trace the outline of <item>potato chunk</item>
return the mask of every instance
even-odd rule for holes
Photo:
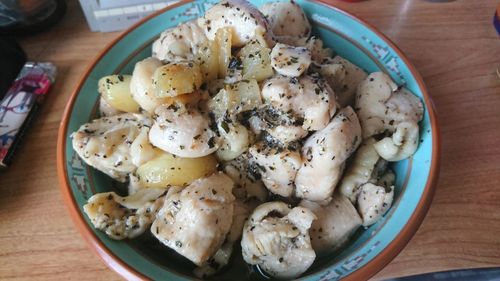
[[[130,88],[131,75],[110,75],[101,78],[98,83],[98,91],[106,102],[108,104],[115,109],[126,112],[136,113],[139,111],[139,107],[138,103],[134,100],[131,93]]]
[[[219,50],[218,55],[219,61],[219,65],[218,70],[219,78],[224,78],[227,74],[229,64],[231,57],[232,34],[230,28],[220,28],[216,33],[215,37],[215,41]]]
[[[216,171],[217,161],[213,155],[197,158],[182,158],[168,153],[164,153],[138,167],[137,173],[140,183],[145,187],[151,187],[156,188],[170,186],[184,186],[199,178],[210,175]]]
[[[274,75],[273,68],[272,70],[270,55],[272,50],[264,46],[257,40],[253,40],[240,50],[239,55],[242,62],[243,68],[243,79],[254,79],[258,81],[264,80]]]
[[[218,44],[214,41],[208,41],[201,46],[196,57],[197,63],[199,64],[204,80],[208,82],[217,79],[219,70],[219,53]]]
[[[222,117],[227,113],[229,116],[233,116],[238,113],[251,110],[262,104],[262,100],[259,86],[256,80],[244,80],[237,83],[225,86],[225,88],[219,91],[219,93],[208,102],[208,107],[214,114],[217,120]]]
[[[203,77],[200,68],[197,63],[189,62],[181,62],[177,63],[170,63],[156,69],[153,76],[153,88],[157,97],[174,97],[193,92],[199,88],[203,82]]]

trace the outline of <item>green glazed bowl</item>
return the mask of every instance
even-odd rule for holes
[[[415,68],[395,45],[375,28],[354,16],[332,6],[313,0],[297,0],[313,25],[313,33],[321,38],[336,53],[346,58],[369,72],[383,71],[390,75],[399,85],[404,85],[425,103],[425,115],[420,124],[420,143],[417,151],[410,159],[396,163],[393,167],[397,175],[395,197],[392,209],[378,222],[367,229],[360,229],[345,247],[326,258],[318,259],[304,275],[301,280],[337,280],[343,278],[350,280],[365,280],[377,273],[398,254],[417,230],[430,204],[439,169],[439,135],[436,117],[428,94],[421,77]],[[204,0],[200,1],[183,1],[149,17],[125,32],[99,55],[85,73],[67,105],[59,132],[57,154],[58,173],[62,192],[76,226],[90,246],[106,264],[127,279],[180,280],[195,279],[191,273],[193,264],[158,242],[150,235],[146,234],[134,240],[116,241],[109,238],[103,233],[94,229],[83,211],[83,206],[89,197],[96,193],[109,191],[120,187],[106,176],[84,164],[72,149],[70,134],[96,116],[98,100],[97,83],[100,77],[111,74],[131,74],[135,63],[151,55],[151,44],[163,30],[202,15],[216,1]],[[260,280],[264,278],[236,256],[225,270],[212,280]],[[266,1],[249,1],[258,6]],[[241,253],[238,248],[234,253]]]

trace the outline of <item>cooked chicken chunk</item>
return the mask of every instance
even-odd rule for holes
[[[214,5],[206,12],[204,16],[198,19],[198,24],[205,32],[208,39],[213,40],[218,29],[226,27],[230,27],[232,32],[232,47],[241,47],[259,36],[263,36],[266,40],[267,44],[272,47],[274,45],[271,33],[269,31],[268,23],[260,11],[245,0],[228,0],[226,1],[222,1]]]
[[[250,165],[249,161],[249,157],[247,153],[244,153],[231,161],[224,164],[224,172],[236,183],[236,187],[233,190],[233,194],[238,198],[244,200],[248,198],[254,197],[262,201],[265,201],[268,195],[268,193],[261,179],[260,171],[258,169],[256,165]]]
[[[298,78],[289,78],[281,76],[277,76],[266,81],[262,90],[262,95],[265,102],[284,112],[290,112],[303,120],[302,125],[302,129],[311,131],[323,129],[329,123],[330,117],[334,115],[336,110],[336,102],[335,95],[328,85],[318,77],[305,76]]]
[[[353,106],[357,87],[368,75],[363,70],[347,60],[339,56],[336,56],[332,59],[325,59],[318,68],[318,72],[323,76],[334,91],[337,97],[337,101],[341,107],[349,106]]]
[[[346,107],[339,112],[332,120],[327,127],[315,133],[307,139],[302,148],[302,158],[304,161],[295,178],[296,192],[296,196],[302,198],[313,201],[329,200],[342,174],[346,159],[356,150],[361,141],[361,130],[357,116],[350,107]]]
[[[285,76],[292,77],[299,77],[308,69],[311,62],[311,55],[309,49],[302,47],[296,47],[280,43],[278,43],[273,47],[271,54],[271,64],[275,71],[280,74]]]
[[[306,136],[307,135],[307,131],[302,128],[301,126],[291,125],[280,125],[273,128],[269,128],[267,131],[268,134],[277,140],[280,141],[285,144],[298,140]]]
[[[390,169],[387,161],[380,157],[376,164],[374,168],[371,176],[368,182],[377,186],[385,188],[386,192],[390,190],[394,187],[395,183],[396,176],[394,172]],[[356,199],[360,198],[358,195]]]
[[[228,263],[231,257],[233,250],[234,242],[225,242],[207,262],[201,266],[194,268],[193,273],[196,277],[204,279],[215,274],[224,268]]]
[[[302,102],[304,106],[298,110],[304,112],[304,123],[308,130],[318,130],[324,127],[322,122],[325,115],[325,110],[329,115],[329,119],[334,116],[337,110],[338,106],[335,93],[323,79],[316,74],[312,74],[308,76],[304,76],[299,79],[303,88],[302,101],[296,99],[296,102]],[[315,100],[313,102],[309,102],[310,106],[307,108],[307,99]]]
[[[311,28],[310,23],[299,5],[292,1],[285,1],[281,2],[270,2],[263,5],[259,9],[268,21],[274,35],[278,42],[295,45],[300,41],[306,39],[310,36]]]
[[[364,138],[384,132],[386,130],[394,131],[398,123],[405,122],[416,122],[420,121],[423,115],[423,106],[419,99],[403,88],[398,90],[398,87],[387,74],[381,72],[377,72],[369,75],[358,87],[356,102],[356,107],[363,130],[363,136]]]
[[[197,25],[196,21],[189,21],[191,22],[182,23],[176,27],[168,29],[161,33],[160,37],[153,43],[152,48],[153,57],[157,58],[161,60],[170,62],[193,61],[200,48],[208,41],[203,30]]]
[[[194,273],[197,277],[202,278],[207,277],[213,275],[222,269],[226,265],[227,265],[231,256],[233,252],[234,244],[241,238],[244,224],[253,209],[250,205],[242,201],[237,199],[234,203],[233,222],[230,229],[225,242],[209,260],[206,264],[201,267],[197,267],[194,271]]]
[[[256,116],[252,116],[249,120],[250,127],[255,135],[258,135],[264,131],[276,140],[284,144],[286,144],[301,139],[307,135],[307,131],[302,126],[304,122],[303,118],[295,116],[291,111],[287,112],[269,104],[267,104],[257,109]]]
[[[250,163],[258,168],[265,186],[273,193],[284,197],[288,197],[292,195],[294,188],[294,180],[298,170],[301,166],[302,160],[299,152],[291,150],[287,148],[273,148],[268,146],[262,142],[260,142],[249,148],[248,152],[250,156]]]
[[[365,138],[385,132],[393,133],[392,137],[386,137],[375,145],[378,153],[385,159],[389,161],[398,161],[406,158],[412,155],[417,149],[419,136],[418,127],[418,123],[423,117],[423,106],[420,100],[404,88],[398,88],[388,75],[380,72],[376,72],[369,75],[358,87],[356,99],[356,107],[360,120],[363,131],[363,137]]]
[[[351,202],[355,203],[360,186],[368,182],[371,178],[378,160],[381,159],[375,149],[374,145],[376,141],[374,138],[367,138],[360,146],[354,155],[351,164],[346,170],[339,186],[340,193],[349,198]]]
[[[143,233],[153,222],[156,213],[163,203],[163,197],[160,197],[165,193],[165,189],[155,188],[150,188],[141,190],[127,197],[122,197],[113,192],[100,193],[93,195],[83,207],[84,211],[90,219],[94,227],[104,232],[110,237],[117,240],[136,237]]]
[[[139,62],[135,65],[130,83],[130,90],[134,99],[142,108],[150,113],[154,113],[154,110],[160,105],[166,102],[166,98],[160,98],[155,96],[153,86],[153,75],[156,69],[163,64],[156,58],[151,57],[143,60]]]
[[[312,221],[317,217],[309,210],[302,207],[296,207],[292,209],[282,202],[267,202],[257,207],[245,224],[241,243],[244,260],[249,264],[258,265],[267,273],[276,278],[292,278],[297,277],[308,269],[313,262],[316,256],[314,251],[311,246],[309,231]]]
[[[331,59],[333,53],[331,49],[325,47],[323,41],[319,38],[313,36],[310,38],[306,40],[308,41],[302,42],[298,42],[301,44],[298,46],[303,46],[309,49],[311,54],[312,61],[316,63],[317,64],[321,64],[325,61]]]
[[[228,118],[222,118],[216,121],[218,130],[222,140],[219,148],[217,151],[217,156],[220,160],[225,161],[229,161],[235,159],[247,150],[249,146],[249,133],[246,127],[245,127],[238,122],[231,120]]]
[[[210,119],[199,111],[191,108],[189,109],[179,105],[172,105],[168,106],[164,105],[157,108],[155,121],[149,133],[149,139],[152,144],[165,151],[178,156],[188,158],[195,158],[205,156],[215,152],[218,148],[216,137],[216,133],[210,128]]]
[[[237,198],[234,203],[234,208],[232,224],[228,234],[227,233],[226,241],[233,243],[241,239],[243,231],[244,225],[246,221],[259,202],[258,200],[248,200],[244,201]]]
[[[332,201],[326,206],[322,206],[315,202],[304,200],[300,201],[300,206],[307,208],[313,212],[316,215],[317,219],[313,221],[310,232],[312,246],[318,255],[325,255],[330,253],[342,246],[359,227],[363,223],[355,208],[348,198],[335,192],[332,198]]]
[[[213,256],[223,243],[230,229],[232,222],[234,197],[231,192],[233,185],[232,180],[223,173],[218,173],[208,177],[196,180],[184,189],[172,188],[166,196],[164,205],[159,211],[151,228],[153,235],[164,244],[190,260],[198,266],[202,266],[209,258]]]
[[[394,120],[395,124],[405,122],[411,122],[418,123],[423,117],[423,105],[419,98],[414,95],[408,90],[405,88],[399,88],[396,92],[392,93],[391,97],[387,100],[385,104],[388,110],[386,117],[391,124],[390,120]]]
[[[261,93],[264,101],[272,106],[281,110],[284,112],[292,111],[296,107],[300,106],[300,103],[294,104],[292,100],[297,97],[301,96],[303,87],[300,82],[298,78],[292,78],[281,76],[277,76],[267,80],[263,85]]]
[[[342,89],[342,82],[345,78],[345,69],[343,65],[338,63],[331,63],[332,58],[327,58],[320,64],[316,63],[311,65],[311,70],[320,73],[328,83],[332,89],[336,89],[335,92],[339,101],[339,99],[337,91]],[[339,103],[340,105],[340,100]],[[348,105],[343,105],[346,106]]]
[[[127,178],[128,174],[136,170],[137,166],[133,164],[131,153],[131,145],[140,133],[144,130],[148,130],[152,123],[150,119],[143,115],[130,113],[122,114],[96,119],[89,123],[82,125],[72,136],[72,140],[73,148],[84,161],[89,165],[105,173],[118,181],[125,182]]]
[[[147,188],[143,185],[138,176],[133,173],[131,173],[130,175],[129,173],[128,184],[127,190],[128,188],[128,194],[131,195],[139,191],[140,190]]]
[[[373,173],[371,178],[369,182],[375,184],[375,185],[384,187],[387,189],[394,185],[396,177],[395,173],[390,169],[386,167],[383,171],[378,171]]]
[[[367,227],[377,222],[385,213],[390,207],[392,203],[394,194],[394,185],[386,189],[385,187],[375,185],[371,183],[367,183],[360,187],[360,192],[358,196],[357,204],[357,208],[362,218],[363,222],[363,226]]]
[[[419,128],[417,123],[413,122],[400,122],[396,127],[394,132],[391,137],[386,137],[373,145],[379,155],[383,158],[388,161],[399,161],[407,158],[414,154],[418,146],[419,132]]]
[[[387,126],[391,126],[388,121],[386,125],[386,111],[388,109],[385,103],[398,88],[398,87],[389,76],[381,72],[375,72],[377,73],[372,73],[363,81],[358,85],[356,100],[356,109],[359,116],[362,128],[363,138],[365,138],[384,132],[384,130],[388,129]]]

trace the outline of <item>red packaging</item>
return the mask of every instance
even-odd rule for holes
[[[50,63],[43,63],[27,62],[23,67],[13,84],[0,103],[0,167],[7,167],[10,163],[16,149],[19,145],[27,128],[38,110],[55,78],[56,72],[56,67]]]

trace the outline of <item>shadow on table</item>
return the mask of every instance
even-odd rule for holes
[[[385,281],[500,281],[500,268],[483,268],[481,269],[457,270],[431,273],[411,276],[398,278],[388,279]]]

